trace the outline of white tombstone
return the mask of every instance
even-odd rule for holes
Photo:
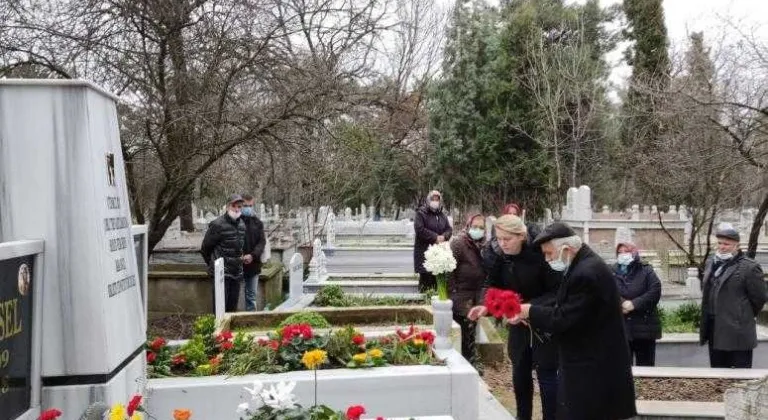
[[[300,234],[300,239],[302,244],[306,244],[311,242],[310,226],[309,221],[309,217],[306,210],[299,210]]]
[[[553,213],[552,215],[552,210],[548,208],[545,209],[544,221],[545,225],[548,225],[554,222]]]
[[[328,275],[327,268],[327,258],[324,252],[321,250],[318,257],[318,263],[317,270],[319,281],[323,281],[327,280]]]
[[[677,209],[675,205],[670,205],[669,208],[668,213],[672,215],[676,215],[677,213]]]
[[[326,239],[328,248],[332,248],[335,246],[336,238],[336,226],[335,228],[336,221],[336,217],[333,211],[331,211],[328,217],[328,222],[326,225]]]
[[[578,190],[575,186],[568,189],[566,196],[566,204],[563,210],[563,218],[566,220],[575,220],[576,207],[576,203]]]
[[[367,207],[365,204],[361,204],[360,209],[360,213],[359,215],[360,219],[365,220],[365,219],[367,215]]]
[[[679,220],[682,221],[687,221],[688,219],[688,213],[687,208],[685,205],[681,205],[677,208],[679,208],[678,215],[679,213]]]
[[[301,253],[297,252],[291,257],[289,265],[289,295],[291,299],[298,299],[303,295],[304,269],[304,262]]]
[[[652,215],[652,216],[657,217],[658,211],[658,209],[656,205],[651,205],[651,209],[650,211]]]
[[[311,284],[315,284],[320,282],[319,273],[319,262],[318,258],[313,257],[310,261],[308,266],[309,272],[308,277],[306,283]]]
[[[267,239],[266,237],[265,246],[262,253],[260,257],[260,262],[264,263],[268,262],[271,258],[271,242],[268,237]]]
[[[348,207],[345,208],[344,216],[344,220],[349,221],[353,219],[352,216],[352,209]]]
[[[589,227],[588,223],[585,222],[583,226],[583,234],[582,239],[584,243],[585,244],[589,245],[590,241],[589,234]]]
[[[643,205],[642,212],[644,214],[650,214],[651,212],[650,206],[648,205]]]
[[[223,320],[225,312],[225,281],[224,258],[218,258],[214,263],[214,292],[215,296],[214,309],[217,325]]]
[[[587,185],[583,185],[578,188],[575,195],[576,199],[575,202],[576,206],[575,211],[575,219],[581,221],[587,221],[592,219],[591,193],[591,189]]]
[[[317,218],[317,223],[322,227],[326,226],[327,220],[329,207],[327,206],[322,206],[318,209]]]
[[[275,220],[279,220],[280,218],[280,208],[279,204],[275,204],[273,207],[273,213],[272,215]]]
[[[602,208],[602,213],[605,214],[609,214],[610,212],[610,207],[606,205],[603,205]]]
[[[375,215],[376,207],[374,206],[370,206],[369,209],[369,218],[370,220],[374,220],[375,219]]]
[[[260,203],[259,210],[259,216],[260,220],[265,221],[267,217],[266,207],[264,203]]]
[[[118,121],[117,98],[90,83],[79,80],[2,80],[0,84],[0,243],[40,238],[46,242],[38,273],[44,282],[39,301],[41,309],[33,314],[41,320],[43,341],[40,372],[44,378],[88,378],[87,382],[74,386],[58,380],[45,387],[41,397],[34,388],[43,408],[56,407],[65,413],[66,418],[77,418],[98,395],[109,404],[127,401],[136,390],[135,384],[144,380],[145,356],[141,350],[146,339],[146,321],[131,227],[131,216]],[[12,343],[0,341],[0,353]],[[14,398],[11,393],[0,398]],[[12,313],[6,304],[6,315]],[[6,413],[0,407],[0,418]]]
[[[639,221],[640,219],[640,209],[639,205],[635,204],[636,205],[632,205],[631,212],[631,220],[634,221]]]
[[[692,299],[697,299],[702,297],[701,284],[700,280],[698,277],[698,269],[695,267],[688,267],[687,272],[686,285],[688,297]]]

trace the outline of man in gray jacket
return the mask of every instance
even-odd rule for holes
[[[753,260],[745,256],[739,248],[740,234],[729,224],[722,224],[716,232],[718,244],[716,255],[707,261],[703,281],[702,315],[700,333],[700,344],[709,344],[710,365],[714,368],[752,368],[753,349],[757,346],[756,318],[768,299],[768,293],[760,265]]]

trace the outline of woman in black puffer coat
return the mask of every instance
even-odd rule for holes
[[[635,366],[655,366],[655,341],[661,337],[661,325],[657,310],[661,295],[661,283],[651,266],[640,261],[638,250],[634,244],[628,243],[620,243],[617,247],[617,263],[613,266],[614,275],[622,301],[622,307],[630,350]]]

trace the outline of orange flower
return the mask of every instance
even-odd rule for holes
[[[173,416],[174,420],[189,420],[191,417],[191,411],[187,409],[175,409],[173,413]]]

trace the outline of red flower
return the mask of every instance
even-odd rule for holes
[[[154,352],[150,351],[148,353],[147,351],[146,358],[148,363],[154,363],[155,360],[157,355]]]
[[[399,329],[396,330],[396,334],[398,335],[401,340],[406,340],[410,338],[415,332],[415,326],[411,325],[407,333],[405,333]]]
[[[420,338],[430,345],[434,343],[435,337],[435,335],[430,331],[424,331],[420,333]]]
[[[226,341],[220,344],[221,351],[227,351],[232,349],[234,345],[233,344],[231,341]]]
[[[181,365],[186,364],[187,360],[185,355],[183,354],[178,354],[174,356],[173,355],[172,362],[174,365]]]
[[[365,342],[365,338],[363,334],[356,334],[352,339],[353,344],[357,345],[359,346],[364,344]]]
[[[388,337],[383,337],[378,341],[383,345],[387,345],[391,343],[391,339]]]
[[[153,351],[158,352],[166,345],[166,341],[161,337],[156,337],[150,344],[149,346]]]
[[[282,340],[283,344],[288,344],[295,338],[299,337],[305,339],[310,339],[314,336],[310,324],[292,324],[284,327],[281,332],[282,334]]]
[[[141,395],[134,395],[130,401],[127,406],[127,413],[129,417],[133,415],[135,411],[139,408],[141,403],[142,397]]]
[[[378,420],[385,420],[383,417],[379,416],[375,419]]]
[[[220,355],[217,355],[209,360],[209,364],[213,367],[217,367],[220,363],[221,362],[221,358]]]
[[[231,332],[232,331],[226,330],[220,333],[216,338],[217,342],[219,342],[219,343],[231,340],[233,336]]]
[[[346,416],[348,420],[359,420],[362,415],[366,413],[365,409],[363,406],[359,405],[354,405],[356,406],[352,406],[347,409]]]
[[[38,420],[54,420],[61,416],[62,412],[57,409],[48,409],[50,410],[43,411],[38,418]]]
[[[271,340],[269,341],[269,345],[274,351],[278,351],[280,343],[276,340]]]

